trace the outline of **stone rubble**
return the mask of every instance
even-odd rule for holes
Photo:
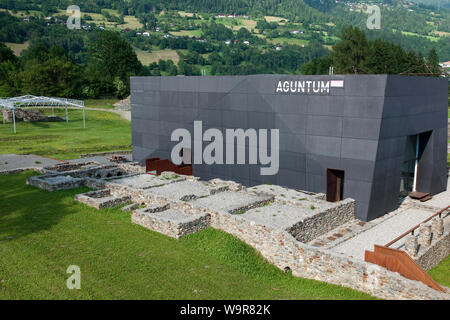
[[[14,110],[15,121],[36,122],[40,121],[45,122],[60,122],[65,121],[63,118],[55,116],[47,116],[42,114],[40,110],[36,109],[24,109],[18,108]],[[12,111],[8,110],[2,110],[2,115],[6,122],[10,123],[13,122],[13,115]]]

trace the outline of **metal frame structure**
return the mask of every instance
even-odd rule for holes
[[[84,101],[71,99],[52,97],[26,95],[18,97],[10,98],[0,98],[0,109],[8,109],[12,111],[14,132],[16,134],[15,114],[15,110],[19,108],[28,107],[52,107],[52,113],[54,116],[54,107],[65,107],[66,117],[67,124],[69,120],[68,115],[68,107],[72,107],[81,108],[83,112],[83,128],[85,128],[85,110]],[[5,120],[3,116],[3,124],[5,124]]]

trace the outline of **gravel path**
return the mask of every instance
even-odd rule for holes
[[[112,164],[109,160],[109,158],[112,156],[93,156],[91,157],[86,157],[68,160],[66,161],[73,163],[96,162],[102,164]],[[129,161],[132,161],[132,155],[130,154],[121,154],[124,157]],[[119,151],[118,154],[120,154],[121,153]]]
[[[44,168],[42,167],[52,166],[58,163],[61,163],[61,161],[39,156],[33,155],[27,155],[5,154],[0,154],[0,171],[17,169],[35,167]]]
[[[334,251],[363,260],[365,250],[373,250],[375,244],[384,245],[402,234],[431,216],[433,212],[420,209],[406,208],[400,208],[397,214],[366,231],[344,242],[333,248]],[[398,243],[397,246],[402,243]]]

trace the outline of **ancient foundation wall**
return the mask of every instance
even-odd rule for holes
[[[272,229],[247,220],[241,217],[223,212],[211,213],[211,223],[212,227],[222,230],[235,236],[254,248],[271,263],[283,270],[291,270],[294,276],[306,278],[344,286],[359,290],[381,298],[390,299],[450,299],[450,295],[435,290],[420,282],[407,279],[398,274],[376,265],[360,261],[326,250],[309,246],[299,242],[286,232]]]
[[[418,264],[425,270],[429,270],[438,264],[447,257],[450,253],[450,230],[447,230],[445,234],[441,238],[434,240],[428,249],[423,254],[419,254],[419,256],[415,259]]]

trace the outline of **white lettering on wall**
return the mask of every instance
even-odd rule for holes
[[[322,81],[316,80],[294,80],[292,81],[278,81],[276,88],[276,93],[306,93],[319,94],[330,93],[330,88],[332,87],[343,88],[343,80]]]

